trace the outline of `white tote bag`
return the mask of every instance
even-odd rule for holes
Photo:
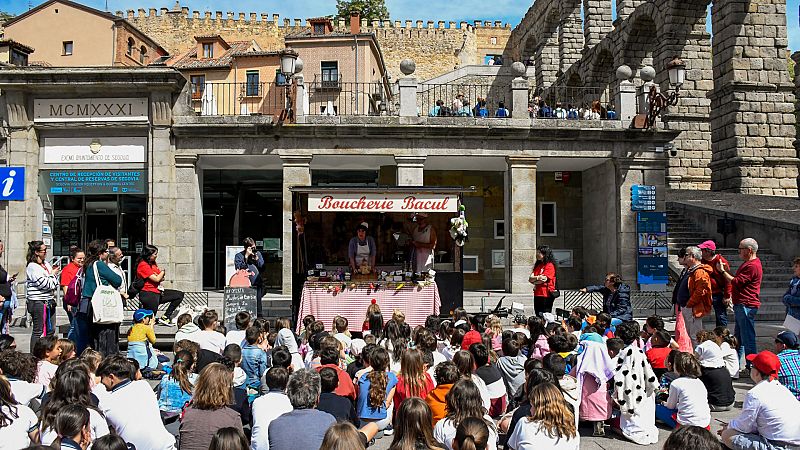
[[[123,307],[121,295],[115,288],[101,284],[96,261],[93,267],[97,288],[91,298],[91,302],[93,313],[93,323],[100,324],[114,324],[123,322]]]

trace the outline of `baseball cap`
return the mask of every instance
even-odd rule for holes
[[[780,342],[784,344],[789,348],[794,349],[798,347],[798,337],[793,331],[785,330],[778,334],[776,338],[776,342]]]
[[[716,244],[711,240],[707,240],[698,245],[698,248],[703,249],[707,249],[712,251],[716,251]]]
[[[146,309],[138,309],[133,313],[133,318],[134,322],[140,322],[145,318],[149,316],[154,316],[154,314],[152,310]]]
[[[770,380],[777,378],[777,375],[781,365],[780,361],[774,353],[765,350],[759,353],[747,355],[746,359],[752,363],[758,371],[768,375]]]

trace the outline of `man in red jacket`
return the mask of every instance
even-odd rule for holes
[[[729,267],[729,263],[722,255],[716,254],[716,243],[710,239],[697,246],[701,249],[703,263],[709,265],[713,270],[711,277],[712,305],[714,310],[717,327],[721,326],[726,327],[728,326],[727,308],[732,305],[731,298],[732,286],[717,267],[717,263],[720,262]]]
[[[739,257],[744,261],[738,269],[735,276],[729,273],[730,267],[722,262],[717,262],[717,268],[732,285],[732,301],[734,308],[736,326],[735,331],[735,336],[739,344],[738,352],[740,359],[740,367],[744,367],[744,356],[757,353],[755,327],[755,317],[760,306],[760,291],[763,274],[762,264],[757,256],[758,244],[753,238],[745,238],[738,244]],[[748,359],[746,370],[749,374],[750,363]]]

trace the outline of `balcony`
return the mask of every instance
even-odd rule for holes
[[[202,84],[190,84],[191,94],[190,105],[197,115],[206,116],[226,116],[257,115],[278,116],[285,110],[287,86],[272,82],[243,82],[239,83],[217,82],[210,82]]]

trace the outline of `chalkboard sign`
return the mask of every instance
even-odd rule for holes
[[[248,311],[255,318],[257,314],[257,296],[256,289],[252,288],[238,287],[225,287],[223,299],[224,324],[228,331],[235,330],[235,317],[238,312],[243,311]]]

